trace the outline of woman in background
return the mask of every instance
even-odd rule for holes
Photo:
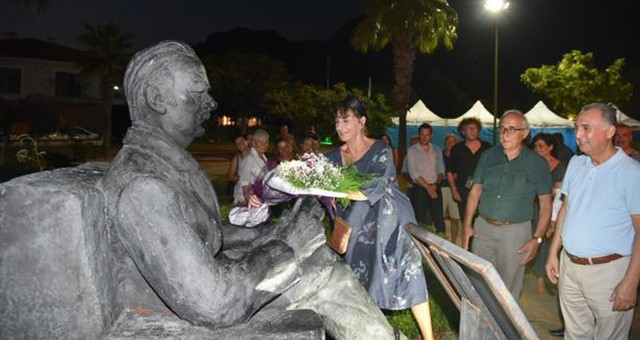
[[[301,149],[302,154],[309,153],[307,152],[318,153],[319,151],[319,142],[314,136],[310,135],[309,135],[304,138],[304,139],[300,149]]]
[[[241,162],[250,150],[249,144],[245,136],[239,135],[234,139],[234,143],[236,147],[237,151],[232,158],[228,169],[227,180],[228,178],[227,193],[229,196],[233,196],[234,190],[235,185],[239,179],[239,175],[238,170],[240,166]]]
[[[338,205],[337,216],[342,217],[353,228],[344,258],[358,279],[368,291],[381,309],[400,310],[410,308],[417,321],[423,338],[433,339],[426,283],[420,254],[404,227],[408,224],[417,224],[413,210],[407,197],[400,189],[397,182],[392,150],[384,141],[369,138],[366,134],[367,113],[363,104],[357,98],[349,96],[345,99],[333,116],[337,133],[343,144],[327,153],[328,159],[339,165],[352,165],[362,173],[374,175],[374,180],[361,189],[362,194],[358,201],[354,200],[345,208]]]
[[[556,140],[553,135],[546,133],[539,133],[532,139],[532,146],[539,155],[546,159],[549,164],[551,171],[553,183],[553,187],[554,199],[551,220],[548,228],[533,265],[532,269],[537,281],[537,294],[542,297],[545,293],[545,280],[546,276],[545,265],[548,256],[550,243],[550,239],[553,235],[555,228],[556,219],[561,206],[560,193],[560,188],[566,169],[562,162],[553,156],[552,154],[556,144]],[[531,225],[537,225],[537,221],[533,221]]]
[[[393,164],[396,170],[397,170],[400,164],[399,155],[397,149],[393,147],[393,145],[391,139],[389,135],[385,133],[386,134],[382,134],[380,139],[383,141],[391,148],[393,156]]]
[[[450,186],[448,181],[444,180],[441,187],[443,204],[443,216],[449,216],[451,235],[451,242],[458,245],[457,238],[460,218],[460,214],[457,202],[453,198]],[[444,142],[445,147],[443,153],[445,168],[448,170],[450,166],[450,158],[452,147],[458,143],[456,135],[450,134],[445,137]],[[454,179],[455,181],[455,174]]]
[[[290,161],[294,159],[293,152],[293,147],[291,144],[290,139],[284,138],[279,136],[276,140],[275,151],[275,155],[271,156],[267,161],[267,170],[271,170],[276,168],[278,164],[284,161]]]

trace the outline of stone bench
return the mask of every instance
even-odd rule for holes
[[[118,299],[119,291],[128,289],[122,274],[128,266],[133,267],[125,252],[118,248],[118,239],[106,228],[103,195],[95,186],[107,167],[106,163],[88,163],[81,166],[31,174],[0,184],[0,339],[256,339],[324,339],[325,333],[318,315],[310,310],[286,311],[265,311],[257,314],[246,324],[218,330],[195,326],[179,318],[154,297],[157,308],[138,307],[138,301],[122,301]]]

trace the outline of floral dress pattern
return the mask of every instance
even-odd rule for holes
[[[376,140],[363,157],[353,164],[360,172],[374,175],[375,179],[361,190],[368,199],[365,201],[353,201],[345,208],[338,206],[337,215],[345,219],[353,229],[344,259],[350,265],[353,272],[381,308],[392,310],[405,309],[427,301],[427,290],[420,253],[403,227],[410,223],[417,224],[409,199],[400,189],[397,182],[391,149],[382,140]],[[326,154],[327,158],[336,164],[343,164],[340,149],[336,148]]]

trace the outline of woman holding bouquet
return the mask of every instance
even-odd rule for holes
[[[349,223],[353,229],[344,258],[360,281],[382,309],[395,310],[410,308],[417,321],[424,339],[433,339],[425,276],[423,271],[421,255],[404,228],[409,223],[417,224],[413,210],[407,197],[398,186],[391,148],[383,141],[370,138],[366,135],[366,109],[360,100],[350,96],[345,99],[334,114],[336,130],[343,145],[330,151],[326,155],[334,164],[353,165],[359,172],[373,175],[375,179],[361,189],[362,196],[359,201],[353,201],[345,208],[337,206],[337,214]]]

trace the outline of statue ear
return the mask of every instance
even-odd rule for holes
[[[155,85],[150,85],[146,87],[144,95],[145,95],[145,99],[147,106],[157,113],[161,114],[165,114],[167,109],[164,96],[159,87]]]

